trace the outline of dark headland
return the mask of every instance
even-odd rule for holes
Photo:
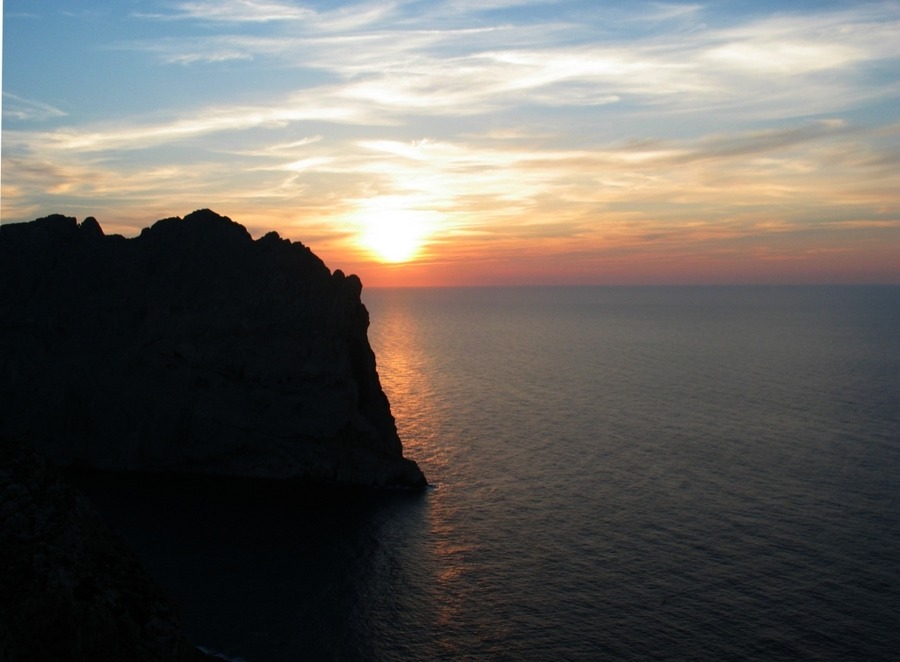
[[[184,639],[175,606],[147,575],[134,552],[103,521],[90,504],[64,481],[56,466],[103,475],[151,476],[178,485],[194,480],[202,490],[211,480],[232,482],[231,493],[272,485],[287,497],[315,490],[333,500],[346,489],[424,489],[427,481],[415,462],[405,458],[367,337],[368,313],[361,301],[358,277],[330,271],[307,247],[270,233],[254,241],[244,227],[207,209],[179,218],[162,219],[133,238],[104,234],[96,220],[53,215],[28,223],[0,225],[0,560],[3,564],[0,618],[0,660],[197,660],[207,657]]]
[[[422,489],[427,482],[415,462],[404,457],[389,403],[382,389],[367,334],[369,315],[360,298],[362,285],[357,277],[330,270],[308,247],[270,233],[254,241],[244,227],[207,209],[158,221],[133,238],[105,234],[96,220],[53,215],[29,223],[0,225],[0,400],[3,404],[0,437],[23,441],[62,465],[104,470],[224,475],[372,488]]]

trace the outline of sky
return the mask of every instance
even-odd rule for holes
[[[4,0],[3,11],[1,223],[20,222],[54,213],[97,218],[106,232],[133,236],[156,220],[208,207],[246,226],[255,238],[271,230],[310,247],[330,268],[358,274],[366,286],[410,285],[781,283],[900,283],[900,2],[691,2],[488,0],[322,2],[303,0]]]

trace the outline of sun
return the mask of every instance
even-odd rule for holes
[[[414,260],[432,232],[432,221],[430,212],[420,210],[381,208],[368,208],[361,213],[363,226],[360,238],[362,245],[382,262],[401,263]]]

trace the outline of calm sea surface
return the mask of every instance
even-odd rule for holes
[[[196,643],[249,662],[313,659],[382,660],[822,659],[896,660],[900,654],[900,287],[674,287],[670,288],[544,288],[364,290],[371,317],[370,337],[408,456],[418,461],[434,486],[426,494],[325,499],[316,495],[246,494],[208,485],[94,484],[90,489],[146,558],[148,566],[181,603],[188,634]]]

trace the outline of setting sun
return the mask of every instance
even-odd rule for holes
[[[369,204],[362,212],[362,229],[359,242],[382,262],[400,263],[410,261],[416,257],[433,228],[432,212],[397,208],[380,204]]]

